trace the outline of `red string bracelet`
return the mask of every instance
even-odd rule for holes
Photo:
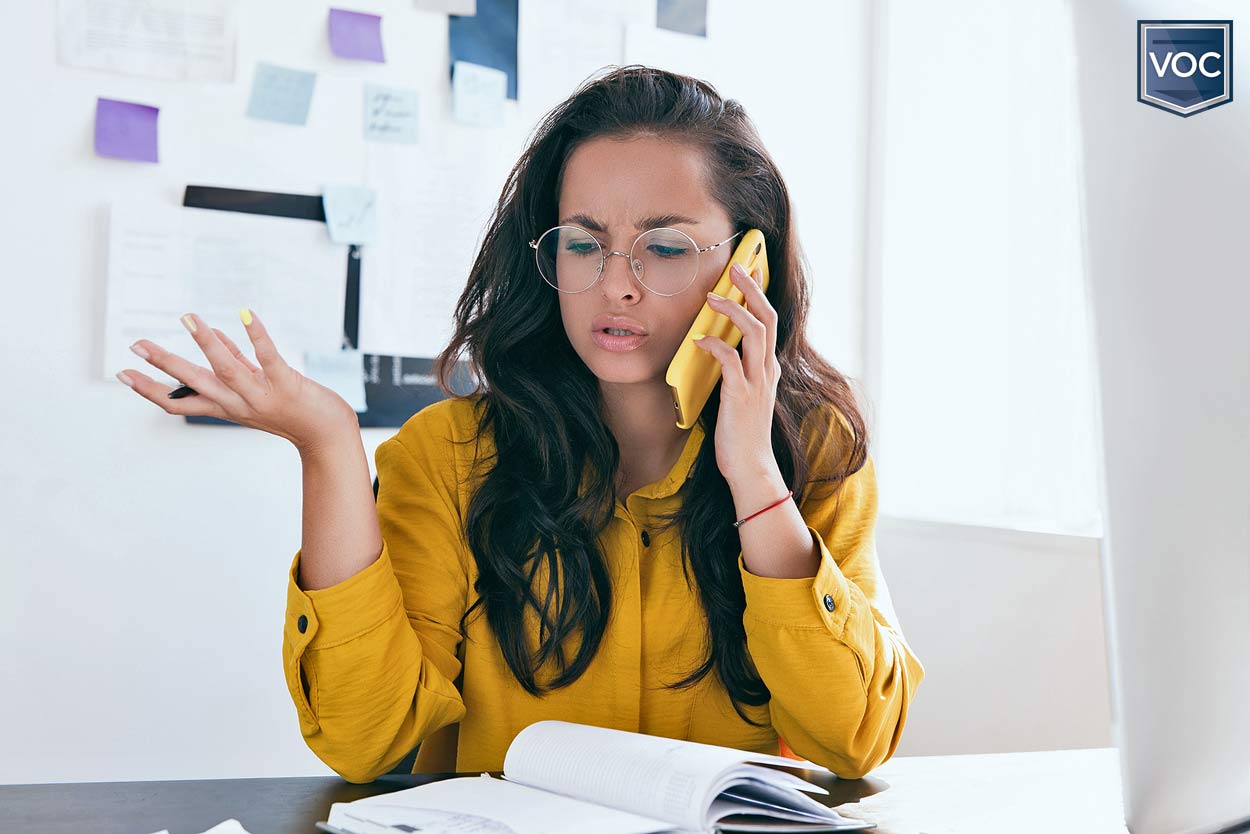
[[[764,508],[742,519],[733,522],[732,526],[736,529],[753,518],[785,502],[791,498],[793,494],[791,489],[784,497]]]

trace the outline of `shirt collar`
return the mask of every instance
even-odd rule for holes
[[[667,497],[677,492],[690,475],[704,438],[704,431],[700,421],[696,420],[695,424],[688,432],[685,444],[677,460],[664,478],[642,487],[634,493],[640,497],[654,499]]]
[[[697,421],[688,432],[684,445],[678,458],[666,476],[657,481],[639,488],[633,494],[645,499],[657,499],[669,497],[678,491],[689,477],[705,436],[701,421]],[[590,475],[588,462],[587,467],[583,474],[581,489],[585,491]],[[618,504],[624,501],[629,496],[618,496]]]

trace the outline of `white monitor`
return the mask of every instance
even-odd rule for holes
[[[1239,99],[1237,74],[1250,83],[1250,3],[1237,0],[1070,0],[1076,40],[1083,147],[1085,263],[1097,357],[1102,431],[1105,597],[1112,676],[1114,736],[1120,755],[1126,822],[1132,834],[1195,834],[1241,828],[1250,817],[1250,94]],[[1186,117],[1138,101],[1138,20],[1202,20],[1233,19],[1233,101]]]

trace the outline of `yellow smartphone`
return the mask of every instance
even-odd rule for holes
[[[670,387],[678,427],[688,429],[693,426],[721,375],[720,360],[693,343],[693,337],[699,333],[720,338],[736,349],[743,335],[729,317],[717,312],[705,303],[670,363],[666,373],[666,382]],[[761,287],[767,291],[769,274],[763,233],[756,228],[745,233],[713,289],[715,293],[746,307],[745,296],[733,283],[729,273],[734,263],[741,264],[749,276],[757,267],[761,273]]]

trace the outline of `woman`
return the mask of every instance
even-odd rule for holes
[[[150,362],[201,393],[170,401],[167,388],[133,372],[135,390],[173,414],[210,414],[286,437],[300,451],[304,475],[303,545],[291,565],[283,650],[285,672],[305,740],[323,761],[351,782],[366,782],[392,769],[419,744],[414,772],[499,770],[510,739],[532,721],[553,718],[808,758],[856,779],[893,755],[923,669],[899,630],[875,553],[876,483],[863,420],[846,379],[814,352],[805,337],[809,293],[785,184],[743,109],[702,81],[631,65],[589,81],[546,117],[508,178],[455,313],[455,333],[438,362],[445,392],[457,360],[466,354],[479,387],[423,409],[377,448],[376,506],[354,412],[342,399],[286,366],[257,318],[242,312],[260,367],[192,314],[184,318],[213,367],[204,370],[145,341]],[[722,379],[692,430],[676,427],[665,370],[705,301],[744,332],[740,353],[713,336],[696,341],[721,364]],[[767,295],[752,276],[734,275],[747,307],[709,296],[742,232],[761,229],[771,262]]]

